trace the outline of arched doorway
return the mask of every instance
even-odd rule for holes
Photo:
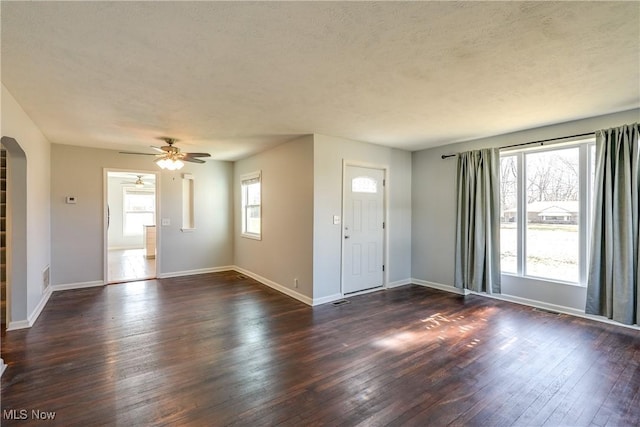
[[[6,261],[5,269],[2,273],[2,280],[6,282],[6,312],[3,324],[9,325],[12,318],[26,319],[27,305],[27,235],[26,231],[27,211],[26,201],[27,187],[27,160],[25,152],[14,138],[3,136],[0,141],[1,145],[6,151],[6,191],[3,198],[6,218],[1,222],[5,231],[3,242]]]

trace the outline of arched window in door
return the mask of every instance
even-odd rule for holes
[[[351,188],[352,186],[352,192],[357,193],[377,193],[377,180],[371,177],[365,176],[359,176],[352,179]]]

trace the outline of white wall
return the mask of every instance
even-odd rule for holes
[[[269,280],[283,287],[307,297],[309,302],[313,295],[313,259],[312,255],[313,237],[313,136],[304,136],[248,158],[235,163],[234,182],[235,206],[235,264],[239,267]],[[241,236],[241,219],[240,176],[255,171],[262,171],[262,240],[249,239]],[[298,289],[294,287],[294,278],[298,279]]]
[[[440,155],[472,149],[499,146],[586,132],[640,120],[640,109],[624,112],[431,149],[413,153],[346,139],[321,135],[307,136],[235,163],[211,161],[202,166],[189,164],[180,172],[163,171],[158,184],[162,218],[170,219],[172,225],[162,227],[159,251],[162,262],[159,274],[166,275],[225,266],[234,264],[292,290],[294,277],[299,279],[298,293],[315,301],[340,295],[341,226],[332,224],[333,215],[342,215],[342,173],[344,161],[388,167],[387,233],[388,243],[386,284],[406,282],[410,277],[447,286],[453,286],[455,226],[455,159],[441,160]],[[70,284],[103,280],[103,167],[155,171],[155,166],[147,157],[123,156],[115,151],[50,144],[3,85],[2,90],[1,135],[14,138],[26,154],[26,242],[25,277],[12,288],[12,321],[27,320],[43,300],[42,271],[51,263],[51,284]],[[257,170],[263,170],[263,240],[257,241],[240,237],[239,176]],[[577,286],[525,282],[504,276],[503,294],[583,310],[585,289]],[[195,232],[181,232],[181,173],[193,173],[195,180]],[[69,195],[77,196],[77,205],[66,205],[63,199]]]
[[[411,190],[412,186],[411,167],[411,153],[404,151],[357,141],[316,134],[314,138],[314,216],[313,231],[314,299],[331,298],[341,293],[341,257],[342,235],[341,225],[333,225],[333,215],[342,215],[342,185],[343,161],[380,166],[388,168],[387,183],[387,193],[390,197],[387,201],[387,241],[386,284],[408,281],[411,276],[411,227],[412,209]]]
[[[146,156],[124,156],[115,151],[57,144],[52,144],[51,165],[52,254],[51,279],[53,284],[72,284],[99,281],[103,281],[103,227],[104,223],[103,182],[104,168],[124,169],[156,172],[158,167]],[[160,215],[170,220],[171,225],[158,228],[160,235],[158,249],[160,264],[159,276],[232,265],[233,261],[233,251],[230,183],[232,179],[232,164],[228,162],[210,161],[201,165],[187,163],[181,171],[162,171],[156,193],[160,200]],[[192,173],[195,179],[195,202],[196,230],[187,234],[180,231],[182,210],[181,191],[181,173]],[[65,204],[65,196],[76,196],[77,204]]]
[[[163,171],[156,191],[160,198],[160,208],[161,218],[170,219],[171,226],[160,226],[156,229],[163,234],[160,245],[162,267],[161,274],[166,275],[203,269],[229,266],[233,265],[233,228],[234,224],[233,207],[233,162],[207,160],[205,164],[188,163],[178,172]],[[182,232],[182,173],[193,174],[194,186],[194,231]]]
[[[624,112],[581,120],[504,135],[414,152],[412,158],[413,188],[412,203],[413,209],[412,274],[415,279],[453,287],[454,279],[456,198],[456,158],[441,159],[441,155],[476,149],[502,146],[590,132],[601,129],[640,121],[640,110],[632,110]],[[564,285],[541,281],[525,280],[511,276],[502,275],[502,293],[508,295],[550,305],[556,305],[580,311],[584,310],[586,291],[584,287],[572,285]]]
[[[14,236],[14,239],[26,239],[26,260],[21,261],[26,265],[26,278],[11,284],[11,322],[26,321],[33,313],[44,297],[43,282],[43,271],[50,263],[51,253],[50,248],[50,204],[49,200],[50,182],[50,143],[3,85],[2,88],[1,135],[14,138],[18,143],[26,155],[26,194],[15,194],[14,197],[26,197],[26,236]]]

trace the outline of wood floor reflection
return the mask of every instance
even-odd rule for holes
[[[32,329],[8,332],[2,339],[2,354],[9,367],[2,378],[2,425],[47,425],[80,426],[98,425],[291,426],[326,425],[335,426],[474,425],[481,426],[638,425],[640,418],[640,340],[638,331],[471,295],[464,297],[412,285],[350,298],[350,304],[309,307],[234,272],[145,281],[54,293]],[[8,420],[12,409],[38,410],[56,413],[54,421]]]
[[[108,250],[108,283],[139,280],[153,278],[156,276],[156,265],[155,258],[148,259],[144,254],[144,249],[128,249],[124,250]]]

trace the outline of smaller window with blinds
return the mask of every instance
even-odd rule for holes
[[[241,236],[253,239],[261,240],[261,172],[257,171],[249,174],[241,175],[242,227]]]
[[[360,176],[352,179],[352,192],[357,193],[377,193],[377,181],[373,178],[366,176]]]

